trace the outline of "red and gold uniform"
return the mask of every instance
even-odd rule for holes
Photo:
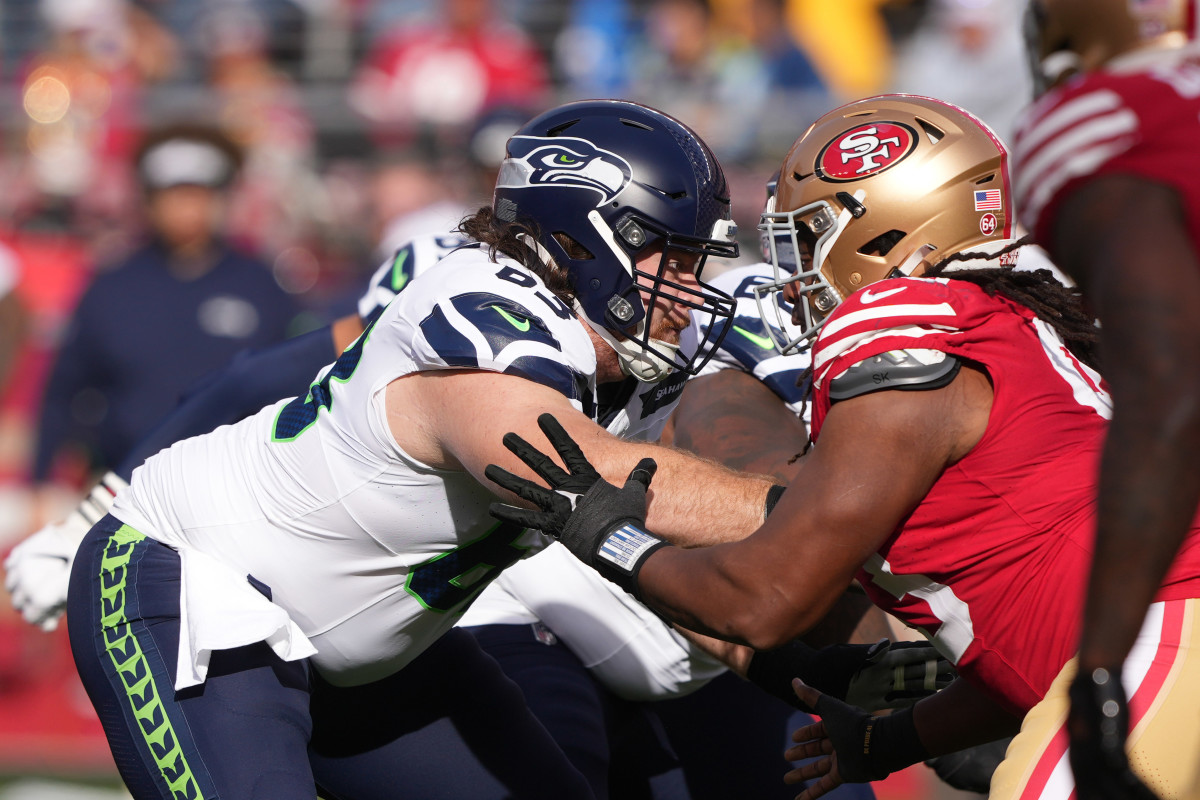
[[[985,370],[992,382],[994,398],[987,431],[970,453],[944,471],[921,502],[857,575],[875,604],[924,631],[965,677],[1015,713],[1031,712],[993,784],[993,797],[1067,797],[1073,785],[1065,756],[1065,695],[1091,557],[1097,465],[1110,411],[1110,399],[1098,374],[1076,359],[1055,332],[1029,309],[961,280],[900,278],[878,282],[846,299],[829,318],[814,347],[814,437],[818,436],[841,377],[856,364],[900,350],[933,362],[942,354]],[[1180,729],[1167,715],[1200,711],[1200,697],[1187,690],[1200,665],[1188,658],[1200,588],[1200,524],[1191,533],[1161,589],[1124,672],[1135,728],[1131,743],[1155,770],[1174,759],[1160,731]]]

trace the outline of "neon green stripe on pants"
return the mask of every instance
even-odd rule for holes
[[[173,798],[196,798],[200,796],[197,783],[180,745],[152,678],[152,671],[137,639],[131,631],[125,608],[129,562],[134,548],[147,537],[125,524],[110,537],[102,557],[100,579],[101,603],[101,626],[104,636],[106,650],[121,680],[139,729]]]

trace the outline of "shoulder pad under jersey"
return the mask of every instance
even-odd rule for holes
[[[889,351],[866,359],[853,365],[830,382],[829,393],[830,401],[835,402],[881,390],[926,390],[940,388],[949,384],[957,374],[961,365],[959,359],[940,351],[923,349]]]
[[[504,258],[497,264],[480,251],[463,249],[445,259],[438,269],[417,277],[401,296],[397,310],[406,326],[415,326],[412,356],[421,367],[481,369],[517,375],[547,386],[586,406],[591,405],[595,355],[589,336],[568,305],[554,294],[531,272]]]

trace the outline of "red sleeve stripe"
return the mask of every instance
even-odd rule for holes
[[[1137,115],[1127,109],[1121,109],[1079,124],[1047,144],[1021,164],[1017,185],[1017,194],[1019,198],[1019,218],[1031,225],[1036,222],[1045,206],[1072,179],[1090,174],[1108,161],[1126,150],[1132,145],[1138,125]]]
[[[1085,119],[1117,110],[1123,107],[1123,102],[1120,96],[1111,90],[1101,89],[1084,94],[1065,103],[1032,124],[1023,128],[1016,138],[1014,150],[1014,158],[1023,165],[1048,140]]]
[[[906,317],[913,317],[922,320],[932,317],[954,317],[957,313],[952,305],[946,302],[936,303],[891,304],[862,307],[844,314],[830,321],[822,330],[822,339],[827,341],[847,329],[864,322],[871,322]],[[877,324],[872,326],[872,331],[877,331],[882,327]]]
[[[853,354],[855,350],[865,347],[882,338],[897,340],[896,347],[888,347],[891,349],[919,347],[923,337],[935,334],[957,333],[957,328],[922,325],[904,325],[880,330],[872,329],[848,335],[836,341],[823,345],[814,355],[814,371],[819,381],[828,365],[835,360],[844,356]]]

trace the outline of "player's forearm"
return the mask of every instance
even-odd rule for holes
[[[780,561],[776,550],[740,544],[696,549],[661,548],[647,559],[638,575],[637,596],[658,613],[682,627],[726,641],[746,645],[756,650],[772,650],[806,633],[821,621],[844,591],[851,578],[836,571],[820,572],[804,571],[798,562]]]
[[[1111,175],[1091,181],[1064,201],[1055,229],[1054,253],[1061,254],[1091,300],[1102,323],[1103,371],[1112,395],[1114,414],[1107,435],[1099,482],[1097,538],[1080,651],[1083,668],[1120,665],[1138,633],[1146,607],[1157,590],[1195,512],[1200,490],[1200,463],[1194,458],[1200,443],[1200,264],[1183,217],[1183,202],[1174,189],[1130,176]],[[1145,222],[1136,226],[1123,225],[1132,213]]]
[[[739,473],[715,462],[700,458],[684,451],[656,445],[617,442],[615,446],[603,446],[599,452],[584,450],[608,481],[620,484],[634,465],[643,457],[653,457],[659,466],[649,493],[647,527],[674,544],[686,547],[703,546],[741,540],[753,532],[763,523],[766,494],[775,481],[768,477]]]
[[[919,738],[930,755],[941,755],[1014,735],[1020,728],[1021,718],[1007,710],[966,680],[959,678],[943,690],[918,702],[913,708],[914,720]]]
[[[1121,413],[1137,404],[1119,402],[1106,442],[1099,484],[1098,526],[1080,645],[1081,670],[1121,665],[1142,626],[1145,610],[1159,589],[1177,551],[1190,528],[1200,497],[1200,470],[1194,455],[1200,447],[1200,413],[1188,411],[1171,417]]]

